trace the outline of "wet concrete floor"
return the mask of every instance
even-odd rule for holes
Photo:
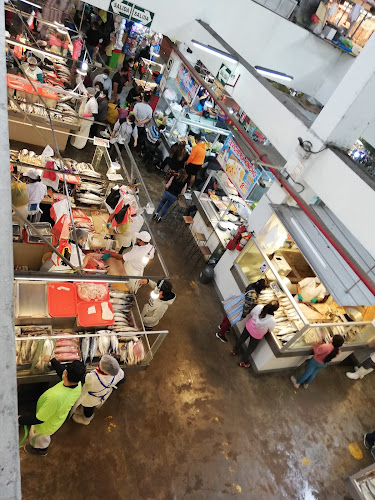
[[[238,367],[230,352],[233,335],[229,335],[230,343],[224,344],[216,340],[215,333],[223,311],[212,286],[198,283],[198,269],[192,272],[192,262],[186,259],[184,252],[186,242],[172,234],[168,222],[152,223],[157,240],[165,258],[178,299],[159,324],[170,332],[147,371],[128,374],[128,380],[97,413],[90,425],[85,427],[69,421],[54,435],[47,457],[32,457],[21,451],[22,486],[24,500],[52,497],[56,500],[85,498],[119,500],[225,500],[235,497],[253,500],[306,499],[330,500],[349,499],[345,483],[346,477],[369,465],[373,461],[362,443],[362,434],[375,428],[374,409],[373,375],[356,382],[346,379],[346,366],[330,367],[322,372],[308,389],[295,390],[289,381],[290,372],[260,375]],[[163,184],[161,175],[142,170],[152,198],[157,203],[162,196]],[[358,443],[364,458],[354,458],[349,451],[349,443]],[[149,289],[145,287],[138,294],[141,307],[147,299]]]

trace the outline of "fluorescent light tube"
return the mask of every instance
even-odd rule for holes
[[[298,231],[300,235],[313,253],[317,259],[325,269],[327,269],[327,265],[326,263],[317,252],[315,248],[312,246],[310,241],[302,229],[297,222],[292,216],[290,219],[292,223]]]
[[[257,72],[267,77],[273,77],[289,81],[293,80],[292,76],[287,75],[284,73],[269,69],[259,66],[254,66],[257,71]]]
[[[238,62],[236,58],[222,51],[221,50],[202,43],[195,40],[192,40],[193,45],[200,49],[210,53],[228,61],[233,62]]]
[[[25,3],[38,8],[38,9],[42,9],[43,8],[39,5],[27,0],[21,0],[21,2]]]

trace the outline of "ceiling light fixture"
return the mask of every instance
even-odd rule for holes
[[[21,0],[22,3],[25,3],[35,7],[39,9],[41,9],[43,8],[39,5],[27,0]]]
[[[272,77],[281,79],[289,81],[293,80],[293,77],[288,75],[284,73],[269,69],[259,66],[255,66],[256,71],[266,77]]]
[[[192,40],[193,45],[200,49],[205,51],[222,58],[231,62],[238,62],[236,58],[227,53],[209,45],[207,45],[195,40]]]

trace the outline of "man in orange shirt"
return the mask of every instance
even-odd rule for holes
[[[206,150],[205,138],[200,135],[195,137],[196,141],[196,145],[192,149],[191,153],[186,163],[186,171],[189,175],[189,189],[193,186],[196,176],[199,170],[202,166],[205,160]]]

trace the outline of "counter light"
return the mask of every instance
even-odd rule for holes
[[[68,31],[65,29],[63,29],[58,27],[57,26],[56,31],[62,34],[68,34]]]
[[[43,8],[39,5],[27,0],[19,0],[23,3],[25,3],[35,7],[39,9],[41,9]]]
[[[238,62],[236,58],[227,53],[209,45],[204,44],[195,40],[192,40],[193,45],[200,49],[205,51],[222,58],[222,59],[227,60],[231,62]]]
[[[293,77],[277,71],[269,69],[259,66],[255,66],[256,71],[266,77],[274,77],[285,80],[289,81],[293,80]]]
[[[161,280],[160,282],[151,293],[150,295],[152,299],[157,299],[159,296],[160,291],[162,286],[164,282],[164,280]]]

